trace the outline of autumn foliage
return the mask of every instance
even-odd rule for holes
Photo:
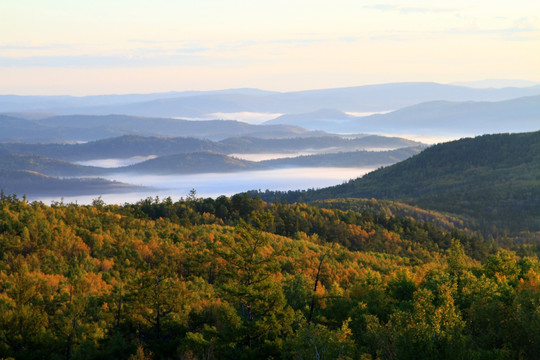
[[[147,199],[135,204],[106,205],[97,199],[93,205],[27,203],[11,195],[0,198],[0,358],[34,359],[396,359],[535,359],[540,353],[540,268],[537,251],[529,243],[507,249],[498,242],[456,229],[444,229],[427,222],[375,212],[359,212],[320,208],[303,204],[271,204],[240,194],[230,198],[200,199],[193,195],[180,201]]]

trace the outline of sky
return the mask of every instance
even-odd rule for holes
[[[209,90],[246,87],[282,91],[340,87],[403,81],[432,81],[445,83],[486,79],[519,79],[540,82],[540,0],[371,1],[351,0],[152,0],[0,0],[0,94],[43,95],[81,95],[124,93],[142,93],[189,90]]]

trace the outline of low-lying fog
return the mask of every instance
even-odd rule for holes
[[[277,159],[294,157],[296,156],[309,155],[313,153],[302,153],[296,152],[294,153],[250,153],[249,154],[243,153],[235,153],[228,155],[239,159],[258,162],[260,161]]]
[[[152,155],[148,156],[136,156],[129,158],[119,158],[101,159],[82,161],[74,162],[77,164],[87,166],[93,166],[107,168],[113,168],[127,166],[142,162],[148,160],[153,159],[157,157],[156,155]]]
[[[274,119],[284,114],[281,113],[241,112],[227,113],[223,112],[218,112],[214,113],[208,114],[206,116],[194,117],[184,116],[180,116],[174,117],[175,119],[188,120],[198,121],[205,120],[234,120],[247,123],[256,125],[264,123],[266,121]]]
[[[105,194],[100,197],[108,204],[133,203],[145,198],[158,196],[162,198],[170,197],[175,201],[182,197],[186,197],[191,189],[196,189],[198,197],[217,197],[221,195],[231,195],[250,190],[281,190],[281,191],[302,189],[319,188],[340,184],[348,180],[359,177],[375,169],[373,168],[296,168],[275,170],[242,172],[223,174],[212,173],[189,175],[172,175],[156,176],[133,174],[122,174],[107,176],[106,178],[132,184],[146,186],[154,188],[143,192],[115,194]],[[62,198],[65,203],[91,204],[92,200],[98,198],[100,194],[85,196],[71,196]],[[49,204],[53,201],[60,201],[60,197],[27,197],[32,201],[36,200]]]
[[[374,133],[371,135],[379,135],[391,137],[399,137],[415,141],[421,142],[425,144],[431,145],[457,140],[465,137],[469,137],[472,135],[462,134],[415,134],[393,133],[386,133],[382,134],[378,133]]]

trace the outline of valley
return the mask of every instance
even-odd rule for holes
[[[85,97],[0,97],[0,183],[0,357],[30,359],[49,357],[73,359],[205,359],[306,358],[351,359],[535,359],[539,349],[540,199],[540,91],[538,87],[479,90],[461,86],[426,83],[407,83],[286,93],[246,89],[203,92]],[[193,118],[233,114],[259,116],[251,122]],[[262,112],[279,115],[274,119],[260,120]],[[415,139],[438,139],[426,144]]]
[[[540,2],[528,0],[439,2],[426,0],[374,1],[170,1],[22,1],[0,1],[0,360],[540,360]]]

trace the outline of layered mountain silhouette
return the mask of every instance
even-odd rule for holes
[[[540,86],[533,86],[525,88],[475,89],[469,87],[425,82],[408,82],[371,85],[342,88],[287,92],[271,92],[254,89],[236,89],[217,91],[127,95],[109,95],[82,97],[56,96],[18,96],[8,95],[0,96],[0,112],[45,112],[61,114],[89,114],[96,115],[119,114],[153,117],[197,117],[219,112],[233,112],[304,113],[311,112],[321,109],[338,109],[342,111],[369,112],[394,110],[423,102],[443,100],[452,101],[500,101],[525,96],[540,95]]]
[[[533,131],[540,128],[540,96],[528,96],[509,100],[490,102],[468,101],[464,102],[446,101],[437,101],[425,102],[383,114],[376,114],[360,117],[355,117],[336,110],[321,110],[314,112],[302,114],[287,114],[266,122],[264,124],[283,124],[299,126],[307,129],[341,133],[381,133],[404,134],[447,134],[464,136],[510,131],[514,132]]]

